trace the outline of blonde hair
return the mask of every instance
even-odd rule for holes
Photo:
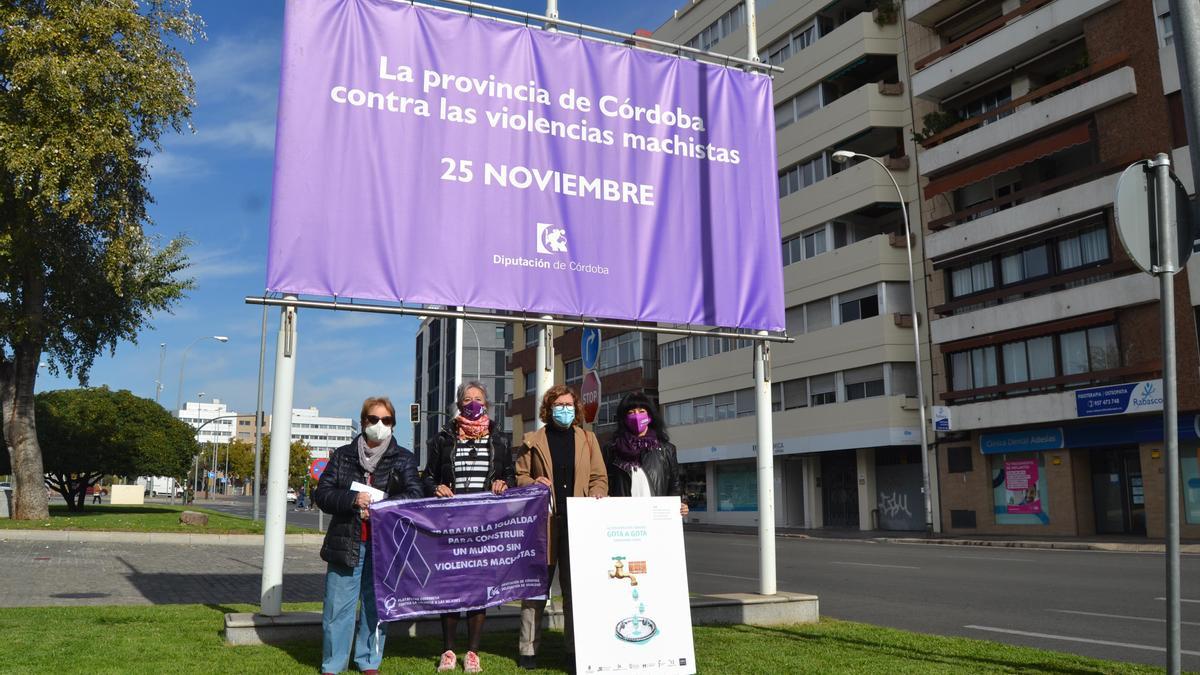
[[[395,409],[389,398],[384,395],[379,397],[369,397],[363,402],[360,414],[360,422],[365,422],[370,409],[377,405],[383,405],[388,411],[389,416],[395,418]]]

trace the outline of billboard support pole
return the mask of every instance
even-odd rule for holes
[[[260,350],[255,426],[254,464],[253,475],[253,521],[258,522],[261,514],[260,505],[262,458],[262,442],[264,422],[263,408],[266,335],[268,315],[266,304],[263,309]]]
[[[268,465],[264,550],[262,573],[260,613],[266,616],[277,616],[281,615],[284,551],[287,503],[286,497],[290,456],[291,422],[296,362],[297,314],[295,306],[287,305],[281,309],[279,337],[277,341],[272,413],[273,417],[272,433]],[[296,301],[297,295],[286,295],[284,301]]]
[[[546,393],[553,386],[554,378],[554,354],[552,325],[542,325],[535,328],[538,332],[538,338],[535,369],[536,395],[534,405],[535,414],[534,429],[540,429],[544,424],[537,412]],[[550,319],[550,315],[544,315],[542,319]]]

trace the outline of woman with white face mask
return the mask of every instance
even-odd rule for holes
[[[313,500],[321,510],[333,516],[319,555],[328,563],[323,608],[323,647],[321,672],[336,673],[345,670],[351,655],[359,672],[370,674],[378,672],[386,639],[385,627],[379,623],[376,611],[371,553],[371,534],[368,507],[371,502],[370,493],[350,490],[354,481],[380,489],[390,499],[416,499],[424,496],[424,489],[417,473],[417,461],[413,453],[397,444],[393,434],[395,423],[394,407],[387,397],[375,397],[364,400],[360,417],[362,433],[349,443],[333,452],[313,494]]]
[[[608,493],[608,477],[596,435],[583,428],[582,407],[574,390],[564,385],[556,385],[548,390],[541,402],[540,417],[545,426],[525,435],[516,459],[516,475],[518,487],[540,483],[551,488],[552,515],[549,525],[547,584],[551,582],[557,568],[563,601],[565,648],[569,656],[573,654],[573,629],[567,522],[567,497],[605,497]],[[518,663],[523,669],[536,669],[536,653],[539,648],[545,600],[524,600],[522,604]]]
[[[487,388],[480,382],[471,381],[459,386],[457,392],[457,414],[428,444],[425,478],[426,492],[440,498],[452,498],[456,496],[489,491],[498,496],[516,484],[511,452],[498,424],[488,416]],[[485,617],[485,610],[466,611],[468,630],[468,649],[462,666],[467,673],[483,672],[478,654]],[[459,618],[459,612],[441,614],[443,650],[437,672],[450,672],[456,669],[457,661],[454,646]]]

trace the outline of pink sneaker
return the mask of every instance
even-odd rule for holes
[[[436,672],[450,672],[456,670],[457,658],[454,652],[447,650],[441,656],[440,662]]]
[[[480,664],[480,660],[477,654],[472,651],[468,651],[465,658],[464,668],[464,672],[469,673],[479,673],[483,672]]]

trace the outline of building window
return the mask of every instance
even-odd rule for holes
[[[824,34],[816,20],[812,20],[794,29],[782,38],[761,51],[759,56],[760,60],[773,65],[780,65],[803,49],[811,45]]]
[[[879,312],[879,305],[876,285],[866,287],[838,295],[840,318],[840,323],[845,323],[877,316]]]
[[[779,174],[779,192],[781,198],[814,184],[828,176],[827,164],[824,152],[816,156],[793,165]]]
[[[714,396],[715,416],[717,420],[732,419],[737,416],[736,397],[736,392],[723,392]]]
[[[581,359],[576,359],[565,363],[565,381],[567,385],[577,387],[583,378],[583,367]]]
[[[754,463],[728,463],[722,462],[715,465],[714,470],[718,503],[717,511],[757,511],[757,472]]]
[[[896,396],[917,396],[917,387],[916,368],[914,363],[892,363],[890,366],[890,388],[887,395]]]
[[[715,421],[715,413],[713,397],[707,396],[708,397],[697,398],[692,401],[693,416],[694,422],[698,424]]]
[[[954,298],[958,298],[992,289],[995,285],[994,274],[991,259],[958,268],[952,269],[950,273],[951,281],[951,293]]]
[[[1154,8],[1160,47],[1167,47],[1173,45],[1173,28],[1169,5],[1169,0],[1154,0]]]
[[[601,425],[612,424],[616,422],[615,416],[621,399],[624,394],[606,394],[601,397],[595,422],[596,425]]]
[[[756,410],[756,405],[755,392],[753,388],[737,390],[736,395],[737,417],[749,416],[755,414]]]
[[[1050,335],[1006,344],[1002,346],[1002,356],[1004,363],[1004,383],[1017,383],[1054,377],[1055,371],[1053,339]]]
[[[1008,285],[1050,275],[1050,265],[1048,245],[1044,243],[1007,254],[1001,257],[1001,270],[1002,284]]]
[[[950,354],[953,389],[957,391],[988,387],[997,385],[996,350],[994,346],[989,346]]]
[[[984,114],[1008,104],[1012,100],[1011,91],[1011,86],[1006,86],[1002,88],[968,102],[959,109],[959,117],[965,120]],[[1012,114],[1010,110],[984,122],[985,125]]]
[[[822,299],[805,304],[805,330],[810,333],[819,330],[833,326],[832,315],[832,304],[830,299]]]
[[[540,325],[534,324],[526,324],[524,328],[525,342],[525,347],[536,347],[538,342],[538,337],[541,327]]]
[[[816,406],[831,404],[836,402],[836,379],[834,374],[829,374],[816,376],[809,378],[810,404]]]
[[[685,363],[688,359],[687,352],[688,338],[682,338],[659,345],[660,359],[660,367],[667,367]]]
[[[1062,271],[1107,261],[1109,257],[1109,248],[1106,228],[1102,226],[1087,230],[1066,238],[1059,240],[1058,245],[1059,264]]]
[[[885,396],[885,384],[882,364],[858,369],[848,370],[843,373],[846,400],[855,400],[881,396]]]
[[[822,88],[819,84],[800,93],[775,107],[775,122],[777,130],[788,126],[820,109],[824,103]]]
[[[534,395],[536,392],[536,370],[524,373],[525,383],[525,396]]]
[[[1062,334],[1060,338],[1060,355],[1064,375],[1093,372],[1120,368],[1120,354],[1114,325],[1108,325]]]
[[[744,3],[739,3],[702,30],[695,36],[686,42],[685,46],[706,51],[710,50],[723,38],[745,26],[746,18],[746,9]]]
[[[807,407],[809,402],[807,386],[808,382],[806,377],[798,379],[786,381],[782,383],[783,402],[783,408],[786,410]]]

